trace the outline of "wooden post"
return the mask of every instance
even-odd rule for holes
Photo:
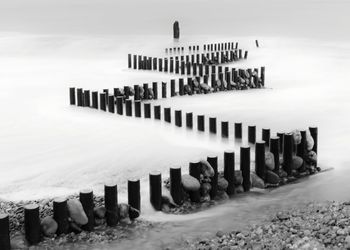
[[[245,59],[247,59],[248,55],[248,51],[245,51],[244,58]]]
[[[197,118],[197,127],[199,131],[205,131],[205,121],[204,117],[205,119],[204,115],[198,115]]]
[[[175,203],[179,205],[183,204],[184,200],[184,194],[182,186],[181,175],[181,168],[179,167],[177,168],[170,168],[170,193]]]
[[[171,123],[171,108],[164,108],[164,120],[169,123]]]
[[[119,220],[118,197],[117,184],[113,183],[109,183],[104,185],[104,196],[105,202],[104,200],[106,212],[106,222],[108,226],[116,226]]]
[[[259,47],[259,43],[258,40],[255,40],[256,47]]]
[[[284,142],[283,144],[284,140],[283,141],[284,137],[284,133],[277,133],[277,135],[279,138],[279,153],[283,153],[283,146]]]
[[[211,180],[210,185],[211,183],[211,189],[209,193],[211,199],[214,199],[217,194],[218,175],[218,157],[216,156],[209,156],[208,155],[207,160],[212,167],[214,171],[214,176],[210,178]]]
[[[185,79],[181,78],[179,80],[179,95],[182,96],[184,95],[184,80]]]
[[[160,211],[162,207],[162,198],[161,200],[162,192],[161,173],[159,172],[153,172],[149,174],[150,192],[150,201],[155,210],[156,210]]]
[[[216,90],[216,77],[215,73],[212,73],[211,76],[211,86],[214,90],[215,92]]]
[[[164,72],[168,72],[168,60],[166,57],[164,60]]]
[[[265,160],[265,141],[257,141],[255,145],[255,171],[258,176],[264,180],[265,180],[266,173]]]
[[[181,71],[180,69],[181,75],[183,75],[185,74],[185,61],[181,61]]]
[[[265,84],[265,67],[261,67],[261,76],[262,86],[266,85]]]
[[[242,137],[242,123],[236,123],[234,124],[235,130],[235,138],[237,139],[241,139]]]
[[[29,244],[34,245],[40,242],[41,238],[40,220],[39,215],[39,206],[35,204],[29,204],[24,207],[24,219],[25,237]]]
[[[182,111],[180,110],[175,110],[175,125],[179,127],[182,127]]]
[[[115,105],[114,101],[115,103],[114,99],[115,100],[113,95],[109,96],[108,97],[108,111],[111,113],[115,113]]]
[[[133,69],[135,69],[136,71],[137,67],[137,55],[133,55]]]
[[[72,87],[69,89],[70,93],[70,105],[75,105],[76,104],[75,95],[75,89],[76,88]]]
[[[131,54],[128,54],[128,68],[131,68],[132,66],[131,58]]]
[[[209,130],[211,133],[215,133],[216,135],[217,129],[216,118],[214,117],[210,117],[209,120]]]
[[[93,192],[91,189],[88,189],[80,191],[79,195],[79,199],[83,207],[85,213],[88,219],[88,223],[82,226],[82,230],[83,229],[87,231],[92,231],[94,227],[94,217],[93,208],[94,210]]]
[[[119,96],[115,99],[117,99],[116,103],[117,107],[117,114],[122,115],[123,115],[123,97],[121,96]]]
[[[140,92],[140,88],[139,85],[134,85],[134,93],[135,91],[134,97],[135,102],[137,100],[141,100]]]
[[[226,191],[228,195],[233,195],[235,192],[235,186],[234,182],[235,176],[235,155],[233,151],[231,152],[224,152],[224,177],[228,182],[228,186]]]
[[[171,97],[175,96],[175,79],[171,79]]]
[[[159,105],[155,105],[154,108],[154,118],[157,120],[161,120],[161,106]]]
[[[108,101],[109,91],[108,89],[103,89],[103,91],[106,95],[106,100],[105,98],[106,102],[106,105],[108,105]]]
[[[80,88],[78,88],[77,91],[77,106],[83,106],[83,90]]]
[[[291,133],[286,133],[288,134],[284,134],[284,137],[283,142],[284,140],[283,149],[283,169],[288,173],[286,174],[291,175],[292,170],[292,166],[293,148],[293,134]]]
[[[106,94],[104,93],[100,93],[100,109],[104,111],[106,111]]]
[[[142,101],[138,100],[134,102],[135,108],[135,117],[141,117],[141,102]]]
[[[153,58],[153,70],[157,70],[157,58]]]
[[[256,126],[248,126],[248,142],[251,143],[255,143],[256,141]]]
[[[162,72],[163,70],[163,59],[161,58],[159,58],[159,72]]]
[[[152,85],[152,86],[154,97],[153,99],[157,100],[158,98],[158,86],[157,82],[153,82]]]
[[[242,171],[243,181],[243,188],[245,192],[249,191],[251,186],[250,177],[250,147],[248,146],[242,146],[240,149],[240,170]]]
[[[143,84],[144,94],[143,99],[148,100],[149,99],[149,95],[148,84],[146,83]]]
[[[265,141],[265,145],[268,147],[269,146],[270,136],[270,129],[264,128],[262,130],[262,140]]]
[[[151,104],[149,103],[144,103],[144,118],[151,118]]]
[[[127,101],[126,99],[126,116],[132,116],[132,100],[128,99]]]
[[[201,165],[201,163],[199,162],[190,162],[189,165],[189,174],[193,177],[200,181]],[[189,195],[192,202],[200,202],[200,192],[199,190],[197,191],[193,191],[189,192]]]
[[[309,130],[312,137],[314,141],[314,147],[313,145],[312,152],[313,150],[316,154],[318,151],[318,128],[316,127],[309,127]]]
[[[280,163],[279,156],[279,144],[280,138],[277,136],[270,138],[270,151],[274,156],[275,167],[273,171],[278,174],[279,174]]]
[[[228,138],[229,136],[229,122],[227,121],[222,121],[221,124],[221,134],[223,138]]]
[[[167,83],[166,82],[162,82],[162,98],[166,98],[167,96]]]
[[[138,179],[129,179],[128,182],[128,203],[131,207],[136,209],[140,211],[141,213],[141,204],[140,185],[140,180]]]
[[[69,229],[69,224],[68,220],[69,214],[68,216],[67,199],[65,198],[55,198],[53,202],[53,218],[56,222],[58,226],[56,234],[58,235],[63,234],[67,234]]]
[[[175,62],[175,73],[178,74],[179,74],[179,62],[177,59]]]
[[[11,249],[10,238],[10,230],[9,215],[0,213],[0,249],[5,250],[9,250]]]
[[[97,91],[93,91],[92,94],[92,108],[97,109],[98,109],[98,93]]]
[[[190,113],[186,113],[186,126],[187,128],[191,128],[192,130],[193,126],[193,115],[191,111]]]
[[[172,73],[173,73],[174,69],[174,61],[172,57],[170,59],[170,63],[169,72]]]

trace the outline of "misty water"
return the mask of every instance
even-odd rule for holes
[[[185,239],[242,227],[251,223],[258,223],[280,209],[294,207],[311,200],[347,200],[349,170],[348,143],[350,136],[349,101],[350,34],[347,30],[349,3],[345,1],[251,1],[224,1],[219,5],[215,2],[153,1],[119,1],[115,3],[108,1],[78,1],[73,4],[67,1],[53,1],[49,4],[36,0],[30,4],[19,1],[4,1],[0,10],[0,140],[0,198],[11,200],[33,199],[68,195],[84,188],[92,188],[96,194],[102,194],[104,182],[114,181],[118,183],[120,202],[126,201],[126,182],[128,178],[141,178],[142,218],[163,223],[161,227],[145,232],[136,232],[134,239],[106,246],[106,248],[155,248],[178,245]],[[218,121],[228,120],[231,125],[235,122],[243,122],[244,133],[243,142],[194,131],[157,121],[123,117],[84,108],[68,106],[68,87],[75,86],[93,90],[145,83],[168,81],[179,76],[168,74],[127,70],[127,53],[163,56],[165,47],[210,43],[237,40],[242,48],[249,50],[249,60],[229,65],[239,67],[266,67],[266,89],[170,98],[154,102],[174,109],[217,117]],[[319,127],[319,166],[334,169],[274,190],[254,191],[250,194],[233,197],[230,201],[194,215],[178,216],[165,215],[152,209],[148,201],[148,172],[159,169],[165,179],[171,166],[181,166],[186,173],[189,162],[211,155],[219,155],[219,167],[222,167],[223,151],[236,150],[236,169],[239,164],[239,146],[247,143],[247,125],[256,125],[259,139],[261,128],[270,128],[272,133],[289,131],[298,128],[304,129],[311,125]],[[171,39],[171,24],[174,19],[179,19],[183,37],[177,43]],[[193,14],[199,6],[203,17],[199,20]],[[134,21],[123,22],[133,12]],[[261,47],[255,48],[254,39],[259,39]],[[99,249],[103,246],[83,246]],[[188,4],[184,11],[180,5]]]

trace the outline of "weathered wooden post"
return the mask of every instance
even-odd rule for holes
[[[97,109],[98,109],[98,93],[97,91],[93,91],[92,94],[92,108]]]
[[[175,73],[178,74],[179,74],[179,62],[177,59],[175,62]]]
[[[161,120],[161,106],[159,105],[155,105],[154,108],[154,118],[157,120]]]
[[[106,102],[106,105],[108,105],[109,98],[108,100],[109,92],[109,90],[107,89],[103,89],[103,91],[106,95],[106,100],[105,98]]]
[[[266,173],[265,160],[265,141],[257,141],[255,144],[255,171],[258,176],[264,180],[265,180]]]
[[[118,198],[117,184],[113,183],[109,183],[104,185],[104,196],[105,202],[104,200],[106,212],[106,222],[108,226],[116,226],[119,220]]]
[[[262,86],[266,85],[265,84],[265,67],[261,67],[261,76]]]
[[[128,68],[131,68],[132,67],[131,54],[128,54]]]
[[[191,128],[192,130],[193,126],[193,115],[191,111],[190,113],[186,113],[186,126],[187,128]]]
[[[82,88],[78,88],[77,91],[77,106],[83,106],[83,92]]]
[[[168,72],[168,60],[166,57],[164,60],[164,72]]]
[[[180,110],[175,110],[175,125],[179,127],[182,127],[182,111]]]
[[[164,120],[169,123],[171,123],[171,108],[164,108]]]
[[[0,249],[5,250],[9,250],[11,249],[10,238],[10,230],[9,215],[7,214],[0,213]]]
[[[242,137],[242,123],[236,123],[234,124],[235,130],[235,138],[237,139],[241,139]]]
[[[280,138],[277,136],[273,137],[270,137],[270,151],[274,156],[274,160],[275,166],[273,171],[278,174],[279,174],[280,163],[279,156],[279,144]]]
[[[85,213],[88,219],[88,223],[82,226],[82,230],[83,229],[87,231],[92,231],[94,227],[94,217],[93,208],[94,210],[93,192],[91,189],[88,189],[80,191],[79,195],[79,199],[83,207]]]
[[[75,89],[76,88],[72,87],[70,89],[69,87],[70,97],[70,105],[75,105],[76,103],[75,93]]]
[[[242,146],[240,149],[240,170],[242,171],[243,181],[243,188],[245,192],[249,191],[251,186],[250,175],[250,147],[248,146]]]
[[[135,69],[136,71],[137,67],[137,55],[133,55],[133,69]]]
[[[221,124],[221,134],[223,138],[228,138],[229,136],[229,122],[227,121],[222,121]]]
[[[142,101],[138,100],[134,102],[135,108],[135,117],[141,117],[141,102]]]
[[[256,126],[248,126],[248,142],[251,143],[255,143],[256,141]]]
[[[104,93],[100,93],[100,109],[104,111],[106,111],[106,94]]]
[[[53,218],[56,222],[58,226],[56,233],[58,235],[63,234],[67,234],[69,229],[68,215],[67,200],[66,198],[55,198],[53,202]]]
[[[149,98],[149,94],[148,85],[149,84],[145,83],[143,85],[144,92],[143,99],[148,100]]]
[[[210,133],[215,133],[216,135],[217,129],[216,118],[214,117],[209,117],[209,129]]]
[[[162,82],[162,98],[166,98],[167,96],[167,83],[166,82]]]
[[[171,97],[175,96],[175,79],[171,79]]]
[[[157,58],[153,58],[153,70],[157,70]]]
[[[157,100],[158,98],[158,83],[157,82],[153,82],[152,84],[153,94],[154,95],[153,99]]]
[[[127,101],[126,99],[126,116],[132,116],[132,100],[128,99]]]
[[[224,177],[227,181],[228,182],[228,186],[226,191],[228,195],[233,195],[235,192],[235,186],[234,182],[235,176],[235,155],[233,151],[231,152],[224,152]]]
[[[314,141],[314,145],[312,149],[312,152],[313,150],[316,154],[318,151],[318,128],[316,127],[309,127],[310,134],[312,137]]]
[[[283,141],[284,137],[284,133],[280,132],[282,133],[277,133],[277,135],[279,138],[279,152],[282,153],[283,153],[283,146],[284,142],[283,144],[284,139]]]
[[[170,57],[170,63],[169,68],[169,72],[172,73],[174,72],[174,61],[172,57]]]
[[[209,193],[211,199],[214,199],[217,194],[218,175],[218,157],[216,156],[209,156],[208,155],[207,160],[212,167],[214,171],[214,176],[210,178],[211,182],[210,181],[211,187],[211,189]]]
[[[157,171],[153,172],[152,171],[149,175],[150,191],[150,201],[154,209],[160,211],[162,207],[162,198],[161,200],[162,192],[162,188],[161,173]]]
[[[283,146],[283,169],[288,173],[286,174],[291,175],[292,171],[292,166],[293,148],[293,134],[291,133],[286,133],[285,135],[284,133]]]
[[[199,162],[190,162],[189,165],[189,175],[190,175],[195,178],[199,181],[200,181],[201,165],[201,163]],[[189,192],[189,195],[192,202],[200,202],[200,190],[196,191],[193,191]]]
[[[151,118],[151,104],[149,103],[144,103],[144,118]]]
[[[264,128],[262,130],[262,140],[265,141],[265,145],[268,147],[269,146],[270,136],[270,129]]]
[[[115,99],[117,99],[116,103],[117,109],[117,114],[122,115],[123,115],[123,97],[121,96],[119,96]]]
[[[41,238],[40,222],[39,213],[39,206],[36,204],[29,204],[24,207],[24,219],[25,237],[29,244],[34,245],[40,242]]]
[[[158,59],[159,65],[159,72],[162,72],[163,70],[163,59],[161,58]]]
[[[114,101],[115,99],[113,95],[109,96],[108,97],[108,111],[111,113],[115,113],[115,101]]]
[[[197,115],[197,127],[199,131],[205,131],[205,121],[204,117],[205,119],[204,115]]]
[[[174,201],[177,205],[179,205],[183,204],[184,200],[184,192],[182,186],[181,172],[181,168],[179,167],[175,168],[170,168],[170,193]]]
[[[173,38],[175,39],[179,39],[180,37],[180,31],[179,22],[177,21],[175,21],[173,25]]]
[[[299,170],[305,170],[305,157],[307,145],[306,138],[306,130],[302,130],[300,131],[301,135],[301,141],[297,146],[297,150],[296,155],[302,158],[303,159],[303,163],[301,169]]]
[[[185,79],[181,78],[179,80],[179,95],[182,96],[184,95],[184,80]]]
[[[248,51],[245,51],[244,55],[244,59],[247,59],[248,55]]]
[[[141,211],[141,204],[140,185],[140,181],[141,180],[132,178],[128,180],[128,203],[131,207],[137,209],[140,213]]]

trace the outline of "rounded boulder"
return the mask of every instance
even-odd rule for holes
[[[186,191],[198,191],[200,188],[200,182],[195,178],[190,175],[185,174],[187,175],[182,175],[181,179],[183,187]]]

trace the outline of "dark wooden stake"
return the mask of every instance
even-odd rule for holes
[[[161,120],[161,106],[159,105],[155,105],[154,108],[154,118],[158,120]]]
[[[296,155],[300,157],[304,160],[302,166],[299,170],[303,172],[303,171],[307,170],[305,168],[305,162],[306,156],[305,158],[307,146],[306,137],[306,132],[307,131],[303,130],[301,132],[300,130],[301,136],[301,141],[297,146],[297,150]]]
[[[169,123],[171,123],[171,108],[164,108],[164,120]]]
[[[245,192],[249,191],[251,186],[250,175],[250,147],[248,146],[242,146],[240,149],[240,170],[242,171],[243,181],[243,188]]]
[[[58,226],[56,234],[58,235],[63,234],[67,234],[69,229],[68,215],[67,200],[66,198],[55,198],[53,202],[53,218],[57,223]]]
[[[248,142],[251,143],[255,143],[256,141],[256,126],[248,126]]]
[[[83,90],[80,88],[78,88],[77,91],[77,106],[83,106]]]
[[[9,215],[7,214],[0,214],[0,249],[5,250],[9,250],[11,249],[10,238],[10,230]]]
[[[91,189],[88,189],[80,191],[79,195],[79,199],[83,207],[85,213],[88,219],[88,223],[82,226],[82,230],[83,229],[87,231],[92,231],[94,227],[94,215],[93,211],[94,207],[93,192]]]
[[[182,111],[180,110],[175,110],[175,125],[179,127],[182,127]]]
[[[162,187],[161,174],[158,172],[153,172],[149,174],[150,192],[150,201],[155,210],[156,210],[160,211],[162,207],[162,197],[161,199],[162,193]]]
[[[284,137],[284,133],[277,133],[277,135],[279,138],[279,153],[283,153],[283,143],[284,145],[283,141]]]
[[[113,183],[109,183],[104,185],[104,196],[105,200],[106,218],[106,222],[108,226],[116,226],[119,220],[118,201],[118,197],[117,184]]]
[[[237,139],[241,139],[242,137],[242,123],[236,123],[234,124],[235,130],[235,138]]]
[[[24,207],[24,219],[25,237],[29,244],[34,245],[40,242],[41,238],[40,222],[39,213],[39,206],[35,204],[29,204]]]
[[[214,171],[214,176],[210,178],[211,180],[210,185],[211,183],[211,189],[209,193],[212,200],[213,199],[214,199],[217,194],[218,175],[218,157],[216,156],[209,156],[208,155],[207,160],[212,167]]]
[[[162,98],[166,98],[167,96],[167,83],[166,82],[162,82]]]
[[[114,103],[115,97],[112,95],[108,97],[108,111],[111,113],[115,113],[115,105]]]
[[[158,83],[157,82],[153,82],[152,85],[154,98],[153,99],[157,100],[158,98]]]
[[[189,165],[189,174],[193,177],[200,181],[201,165],[201,163],[199,162],[190,162]],[[193,191],[189,192],[189,195],[192,202],[200,202],[200,190],[196,191]]]
[[[147,118],[151,118],[151,104],[149,103],[144,103],[144,117]]]
[[[126,99],[126,116],[132,116],[132,100],[128,99],[127,101]]]
[[[186,113],[186,127],[191,128],[193,128],[193,115],[191,111],[190,113]]]
[[[141,204],[140,185],[140,180],[138,179],[129,179],[128,182],[128,204],[132,207],[140,211],[141,213]]]
[[[235,192],[235,187],[234,183],[235,175],[235,156],[234,152],[224,152],[224,177],[228,182],[228,186],[226,191],[228,195],[233,195]]]
[[[199,131],[205,131],[205,119],[204,115],[198,115],[197,118],[197,127]]]
[[[266,175],[265,158],[265,141],[257,141],[255,145],[255,171],[258,176],[264,180],[265,180]]]
[[[182,187],[181,174],[181,169],[180,167],[178,168],[170,168],[170,193],[175,203],[179,205],[183,204],[184,200],[184,192]]]
[[[104,93],[100,93],[100,109],[104,111],[106,111],[106,94]]]
[[[121,96],[119,96],[115,99],[117,99],[116,103],[117,109],[117,114],[122,115],[123,115],[123,97]]]
[[[92,106],[94,109],[98,109],[98,93],[97,91],[93,91],[92,94]]]
[[[293,134],[291,133],[286,133],[288,134],[284,134],[283,145],[283,169],[288,173],[286,174],[291,175],[292,170],[292,166],[293,148]]]
[[[141,117],[141,102],[142,101],[138,100],[134,102],[135,108],[135,117]]]
[[[262,140],[265,141],[265,145],[268,147],[269,146],[270,136],[270,129],[263,128],[262,131]]]
[[[209,120],[209,129],[210,133],[215,133],[216,135],[217,129],[216,118],[214,117],[210,117]]]
[[[276,136],[270,138],[270,151],[274,156],[275,167],[273,171],[278,174],[279,174],[280,165],[279,162],[280,162],[279,157],[279,147],[280,137]]]
[[[68,90],[70,90],[70,105],[75,105],[76,104],[75,95],[75,89],[76,88],[72,87]]]
[[[175,96],[175,79],[171,79],[171,97]]]
[[[312,152],[313,150],[316,154],[318,151],[318,128],[316,127],[309,127],[309,130],[312,137],[314,141],[314,147],[313,145]]]
[[[222,121],[221,124],[221,134],[223,138],[228,138],[229,136],[229,122],[227,121]]]

